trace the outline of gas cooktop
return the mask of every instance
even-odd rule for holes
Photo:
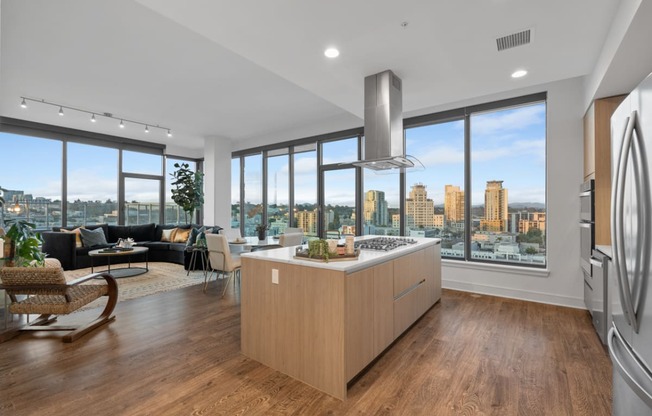
[[[368,239],[355,242],[355,248],[370,250],[383,251],[389,251],[397,248],[402,246],[414,244],[418,242],[412,238],[402,237],[377,237]]]

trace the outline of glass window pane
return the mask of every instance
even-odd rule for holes
[[[162,175],[162,155],[157,155],[145,153],[129,151],[124,150],[122,154],[122,171],[126,173],[133,173],[157,175]]]
[[[344,163],[357,161],[359,159],[358,154],[358,137],[351,138],[342,140],[332,141],[322,143],[322,162],[324,165],[336,163]]]
[[[432,237],[442,238],[442,257],[464,258],[464,120],[452,121],[406,129],[406,153],[416,156],[425,167],[425,171],[408,171],[406,175],[405,228],[405,234],[409,236]],[[399,217],[395,215],[392,222],[398,221]]]
[[[128,177],[124,179],[125,189],[125,225],[133,225],[155,223],[159,223],[159,213],[160,205],[159,198],[160,180],[133,178]]]
[[[317,207],[317,159],[316,150],[308,151],[294,154],[294,214],[294,220],[293,227],[303,228],[305,236],[312,237],[317,237],[318,230],[317,225],[318,212]]]
[[[262,192],[263,188],[262,177],[262,154],[244,157],[244,184],[245,190],[244,205],[245,219],[244,230],[245,236],[257,236],[255,228],[257,224],[261,224],[263,220]]]
[[[546,105],[542,102],[522,106],[471,115],[472,173],[472,184],[473,226],[471,238],[472,244],[472,259],[545,265],[546,261],[545,227],[546,223],[545,174]]]
[[[368,169],[363,169],[364,177],[364,189],[362,213],[363,215],[363,230],[362,234],[366,235],[370,234],[375,235],[400,235],[399,221],[393,222],[391,217],[399,215],[399,183],[400,175],[394,171],[375,171]]]
[[[0,148],[4,157],[2,159],[2,169],[4,173],[0,178],[0,188],[4,189],[3,196],[6,202],[4,208],[0,210],[0,221],[16,218],[25,219],[35,223],[37,228],[42,230],[61,225],[62,159],[63,143],[59,141],[0,132]]]
[[[74,143],[68,143],[67,152],[67,190],[68,194],[67,221],[67,226],[75,226],[105,223],[110,224],[118,224],[118,149]]]
[[[231,228],[240,228],[240,162],[241,158],[233,158],[231,165]]]
[[[344,234],[349,234],[356,235],[355,216],[355,208],[356,210],[355,197],[356,171],[354,168],[324,171],[324,200],[323,219],[325,234],[325,238],[338,238]]]
[[[181,207],[172,200],[173,178],[172,174],[178,169],[173,166],[177,163],[180,165],[185,163],[189,165],[189,169],[196,172],[197,166],[197,162],[171,158],[167,157],[166,160],[166,171],[165,180],[166,186],[164,219],[166,224],[185,224],[185,214]]]
[[[277,235],[283,233],[288,225],[289,217],[288,206],[289,208],[289,160],[288,155],[282,155],[267,158],[267,216],[270,227],[268,235]]]

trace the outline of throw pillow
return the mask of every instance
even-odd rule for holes
[[[209,232],[206,230],[205,226],[203,226],[199,228],[193,228],[190,230],[190,234],[186,244],[188,246],[186,247],[191,247],[196,244],[197,244],[198,240],[205,239],[205,233]]]
[[[61,232],[68,233],[73,233],[77,235],[75,237],[76,247],[82,247],[82,243],[80,230],[85,227],[79,227],[72,230],[63,229],[60,229]]]
[[[191,230],[190,229],[186,229],[176,228],[176,231],[172,233],[172,239],[171,241],[175,243],[185,243],[188,241],[190,234]]]
[[[171,229],[166,229],[162,230],[162,232],[161,241],[166,242],[171,242],[172,240],[172,236],[176,229],[177,228],[173,228]]]
[[[91,230],[84,229],[80,229],[82,242],[84,247],[91,247],[99,245],[107,245],[106,237],[102,228],[98,228]]]

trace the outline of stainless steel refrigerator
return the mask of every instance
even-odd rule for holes
[[[611,219],[613,271],[609,297],[612,303],[612,325],[608,337],[608,346],[613,365],[613,415],[620,416],[652,415],[652,286],[650,282],[652,271],[650,263],[652,255],[652,217],[650,165],[652,161],[652,73],[622,102],[611,118],[612,156],[612,184]]]

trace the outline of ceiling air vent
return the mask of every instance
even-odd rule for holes
[[[528,44],[531,42],[531,28],[523,31],[504,36],[496,39],[496,42],[498,51],[501,51],[512,48]]]

